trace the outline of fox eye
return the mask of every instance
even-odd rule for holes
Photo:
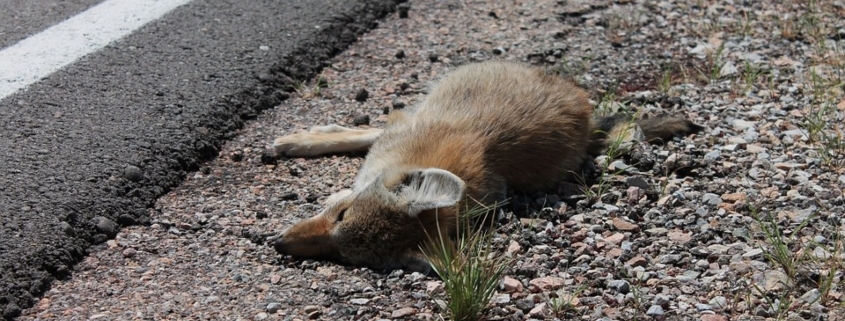
[[[335,223],[340,222],[343,220],[346,213],[347,209],[343,209],[338,215]]]

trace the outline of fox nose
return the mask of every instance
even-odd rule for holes
[[[279,238],[275,240],[274,245],[274,249],[278,252],[276,253],[285,254],[286,250],[285,252],[286,246],[284,240],[284,236],[279,236]]]

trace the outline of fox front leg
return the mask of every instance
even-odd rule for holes
[[[382,133],[382,129],[353,129],[335,125],[319,126],[313,127],[310,131],[287,135],[275,139],[273,145],[274,150],[277,156],[300,157],[310,157],[336,153],[364,151],[368,150],[375,141]]]

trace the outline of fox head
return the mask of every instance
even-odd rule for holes
[[[324,258],[341,260],[354,265],[362,265],[377,269],[405,268],[426,273],[430,270],[430,265],[421,252],[421,246],[438,237],[448,237],[454,227],[457,205],[465,196],[465,182],[451,172],[441,169],[429,168],[425,169],[393,170],[385,172],[359,190],[345,190],[329,197],[325,209],[317,216],[301,221],[284,231],[275,244],[275,248],[279,253],[305,258]]]

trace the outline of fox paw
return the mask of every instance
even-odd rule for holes
[[[311,148],[313,145],[313,141],[312,137],[314,133],[300,133],[292,134],[276,138],[273,143],[273,148],[277,157],[280,156],[297,157],[312,156]]]

